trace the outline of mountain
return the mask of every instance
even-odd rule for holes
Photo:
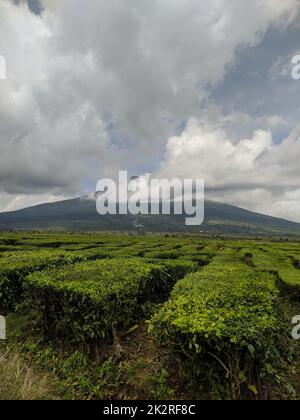
[[[148,216],[142,215],[136,216],[128,215],[124,216],[112,215],[100,216],[96,211],[95,201],[83,197],[59,202],[43,204],[12,212],[0,213],[0,230],[14,230],[18,229],[31,230],[40,229],[86,231],[135,231],[142,230],[152,232],[174,232],[218,234],[257,235],[271,236],[300,235],[300,224],[252,212],[230,205],[209,201],[205,201],[205,222],[200,226],[185,226],[185,215],[168,215]]]

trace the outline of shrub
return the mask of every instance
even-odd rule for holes
[[[180,257],[180,252],[176,250],[157,250],[155,251],[149,251],[143,254],[145,258],[162,259],[176,259]]]
[[[84,258],[77,255],[71,255],[67,253],[59,253],[52,251],[39,250],[37,251],[10,253],[3,253],[1,257],[0,276],[0,308],[5,310],[12,309],[21,301],[23,290],[25,276],[31,272],[41,270],[47,267],[57,267],[66,264],[70,264],[83,259]]]
[[[288,251],[272,249],[272,248],[268,251],[254,250],[252,260],[254,265],[257,269],[272,272],[276,272],[278,276],[281,283],[282,288],[286,290],[290,295],[291,297],[300,298],[300,271],[299,267],[297,263],[298,254],[292,254],[291,250]]]
[[[231,264],[225,260],[221,266],[218,261],[206,267],[202,271],[188,275],[176,284],[170,298],[153,318],[150,325],[150,330],[154,330],[164,344],[181,353],[186,361],[191,380],[195,383],[205,386],[211,385],[210,390],[215,393],[219,391],[225,396],[227,391],[231,397],[237,397],[241,391],[243,384],[254,390],[253,385],[255,381],[254,374],[257,369],[266,364],[271,353],[274,349],[272,340],[278,328],[275,306],[278,294],[275,277],[268,273],[260,273],[241,264]]]
[[[35,317],[43,327],[46,335],[54,335],[67,336],[73,340],[83,342],[93,341],[110,336],[114,329],[126,328],[140,317],[143,304],[148,300],[152,301],[164,299],[166,294],[181,275],[193,270],[193,264],[182,263],[180,272],[179,265],[167,266],[143,263],[141,259],[130,258],[78,263],[71,267],[66,266],[57,270],[49,270],[29,275],[26,282],[26,307],[35,309]]]

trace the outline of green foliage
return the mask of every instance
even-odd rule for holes
[[[272,348],[272,338],[276,333],[278,325],[276,313],[276,303],[278,295],[275,277],[268,273],[260,273],[250,269],[238,262],[233,263],[227,258],[219,258],[200,272],[188,275],[177,283],[170,298],[153,318],[149,330],[154,330],[164,344],[169,345],[175,351],[181,352],[187,360],[190,367],[191,376],[196,382],[210,383],[215,392],[218,387],[222,387],[222,393],[226,390],[231,397],[237,397],[241,391],[241,385],[253,386],[251,375],[256,367],[266,364]]]
[[[69,266],[65,266],[60,269],[33,273],[26,278],[26,305],[27,309],[34,308],[34,317],[43,328],[46,335],[59,335],[63,337],[69,337],[74,340],[87,342],[101,339],[111,336],[113,329],[127,328],[141,316],[142,308],[145,302],[163,298],[179,277],[194,269],[194,265],[190,263],[177,264],[165,266],[144,263],[141,259],[124,259],[102,260],[91,262],[84,262]]]
[[[277,365],[284,349],[288,355],[289,341],[284,334],[290,333],[290,318],[282,331],[282,315],[279,309],[282,296],[293,306],[300,298],[300,262],[299,243],[212,239],[186,236],[157,235],[138,237],[133,235],[42,233],[0,233],[0,308],[6,313],[17,308],[29,316],[49,343],[59,343],[76,350],[61,364],[59,355],[48,350],[38,352],[36,348],[27,349],[35,354],[41,368],[55,358],[55,372],[66,384],[71,377],[70,387],[80,390],[86,395],[103,396],[105,387],[114,388],[115,377],[127,375],[110,360],[95,368],[92,380],[89,371],[90,356],[104,344],[113,343],[111,339],[131,333],[140,321],[151,316],[150,329],[175,355],[180,354],[195,397],[238,398],[245,395],[254,398],[261,394],[260,383],[272,376],[277,385],[284,375],[278,373]],[[168,369],[146,377],[155,384],[155,394],[148,395],[160,399],[164,394],[172,398],[172,388],[168,387]]]
[[[20,252],[2,253],[0,261],[1,261],[0,270],[0,308],[6,310],[14,308],[16,304],[20,302],[23,292],[23,288],[26,275],[34,271],[38,271],[48,267],[58,267],[67,264],[71,264],[82,259],[78,255],[74,255],[66,253],[58,253],[53,251],[43,250],[36,251],[28,251]]]
[[[290,246],[286,249],[275,245],[270,245],[267,247],[258,249],[253,247],[251,250],[252,260],[253,264],[257,269],[276,273],[281,282],[281,286],[297,299],[300,297],[300,276],[299,253],[299,248],[297,247]],[[242,252],[245,252],[244,248]]]
[[[167,250],[161,249],[163,250],[147,252],[144,255],[145,258],[170,259],[176,259],[180,257],[180,252],[179,252],[175,250]]]

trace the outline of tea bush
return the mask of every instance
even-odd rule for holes
[[[254,390],[255,379],[252,375],[256,370],[270,362],[270,354],[275,351],[273,339],[276,335],[278,326],[276,310],[276,303],[278,295],[278,290],[276,286],[276,279],[271,273],[257,272],[240,263],[232,264],[226,258],[221,265],[218,261],[206,267],[201,271],[188,275],[176,284],[170,298],[153,318],[150,325],[150,330],[154,330],[164,344],[171,347],[173,351],[182,353],[187,363],[190,376],[194,382],[198,384],[202,382],[203,386],[211,385],[211,393],[221,389],[223,395],[227,392],[232,397],[237,397],[241,391],[242,385]]]
[[[86,342],[111,336],[113,329],[127,328],[130,324],[138,320],[142,310],[142,305],[148,300],[152,301],[163,299],[178,279],[194,269],[194,264],[186,262],[179,264],[158,265],[144,262],[140,259],[130,258],[124,259],[101,260],[81,263],[59,269],[30,274],[26,281],[26,308],[35,308],[35,317],[43,328],[46,335],[54,335],[67,336],[73,340]]]
[[[0,260],[0,309],[13,309],[20,301],[22,296],[24,283],[26,275],[34,271],[38,271],[46,268],[47,267],[58,267],[65,264],[71,264],[84,258],[77,255],[71,255],[67,253],[61,253],[44,250],[39,250],[35,251],[31,251],[8,253],[2,253]]]

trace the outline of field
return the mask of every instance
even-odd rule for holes
[[[0,343],[0,382],[11,382],[5,389],[0,387],[0,399],[5,397],[5,390],[10,389],[8,398],[101,399],[277,399],[298,399],[300,378],[298,371],[300,361],[298,341],[292,339],[292,318],[300,313],[300,243],[293,242],[210,238],[198,236],[106,234],[20,233],[0,233],[0,314],[7,318],[7,340]],[[45,390],[39,389],[44,382]]]

